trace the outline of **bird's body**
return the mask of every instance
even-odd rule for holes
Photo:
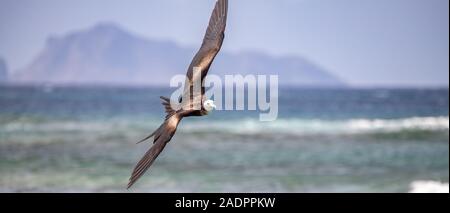
[[[138,143],[146,141],[153,137],[154,139],[154,144],[137,165],[133,171],[129,181],[128,188],[134,185],[139,178],[148,170],[165,147],[171,140],[175,134],[179,124],[183,118],[209,115],[207,113],[215,108],[214,103],[209,100],[205,100],[205,89],[203,85],[204,80],[208,73],[212,63],[219,52],[224,41],[228,7],[228,0],[217,0],[215,7],[211,16],[209,24],[201,47],[195,56],[190,65],[187,72],[186,77],[185,89],[179,103],[179,110],[175,110],[171,104],[171,100],[167,98],[161,97],[167,115],[164,123],[152,134]],[[194,84],[199,82],[201,83],[201,90],[198,94],[194,90]]]

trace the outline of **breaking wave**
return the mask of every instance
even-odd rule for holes
[[[449,183],[444,183],[433,181],[414,181],[410,186],[410,193],[449,193]]]
[[[275,132],[280,133],[301,134],[354,134],[377,133],[386,133],[404,131],[442,131],[449,130],[449,117],[416,117],[412,118],[387,120],[379,119],[360,119],[338,120],[317,120],[291,119],[279,120],[274,122],[266,123],[255,120],[248,119],[239,121],[199,122],[193,122],[183,127],[183,131],[189,132],[204,131],[228,132],[232,133],[249,134],[270,133]]]
[[[179,129],[180,132],[187,133],[206,133],[210,132],[221,133],[248,134],[279,133],[298,135],[323,134],[360,134],[383,133],[392,133],[406,131],[449,131],[449,117],[412,117],[414,118],[394,119],[359,119],[337,120],[280,119],[273,122],[261,122],[255,119],[221,120],[213,121],[209,119],[199,121],[185,120]],[[17,132],[26,131],[53,132],[76,131],[89,132],[126,130],[146,130],[155,128],[160,124],[161,120],[157,119],[140,120],[128,119],[110,119],[112,120],[91,121],[53,121],[35,122],[13,121],[0,125],[0,132]]]

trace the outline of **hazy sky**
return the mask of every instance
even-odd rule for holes
[[[263,51],[273,55],[299,55],[311,60],[356,86],[448,86],[449,70],[449,0],[230,0],[229,20],[224,51]],[[90,27],[100,22],[113,22],[138,35],[150,38],[173,40],[183,45],[195,47],[200,44],[215,0],[22,0],[0,0],[0,57],[4,57],[12,70],[24,67],[43,47],[47,38],[51,35],[63,35],[70,32]]]

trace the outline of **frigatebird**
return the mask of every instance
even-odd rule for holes
[[[205,89],[203,86],[203,82],[209,71],[211,65],[222,46],[224,40],[228,9],[228,0],[217,0],[208,25],[201,47],[193,59],[187,71],[184,91],[178,102],[180,107],[173,107],[172,101],[169,98],[161,97],[163,105],[167,114],[164,123],[152,134],[138,143],[141,143],[154,137],[154,144],[140,161],[134,169],[129,180],[128,189],[132,187],[152,165],[156,159],[176,133],[178,126],[183,118],[198,116],[206,116],[208,113],[216,108],[212,100],[206,100],[205,95]],[[199,77],[201,84],[201,92],[194,93],[194,84]],[[175,108],[179,108],[177,111]]]

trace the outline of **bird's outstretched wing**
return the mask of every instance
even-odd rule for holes
[[[202,82],[207,75],[210,67],[216,56],[220,50],[224,41],[226,24],[227,22],[228,4],[228,0],[217,0],[215,7],[211,16],[207,30],[203,40],[202,46],[193,59],[189,67],[186,75],[187,77],[184,92],[182,98],[186,101],[183,104],[183,109],[191,109],[185,106],[192,105],[192,102],[195,102],[194,99],[197,98],[198,94],[194,94],[193,85],[196,77]],[[204,90],[202,90],[200,95],[204,95]]]
[[[149,169],[156,159],[173,137],[182,118],[182,115],[177,114],[170,106],[170,100],[166,98],[162,97],[161,98],[166,109],[167,116],[165,121],[153,134],[141,141],[142,142],[154,137],[154,144],[141,160],[139,162],[135,168],[129,180],[129,183],[127,188],[131,188],[142,175]]]
[[[188,101],[182,103],[184,104],[192,105],[194,103],[194,96],[185,94],[192,94],[193,89],[193,78],[198,78],[202,81],[207,74],[210,66],[221,47],[224,39],[224,33],[226,25],[228,6],[228,0],[217,0],[213,13],[212,13],[206,34],[203,40],[203,44],[191,63],[191,64],[187,73],[187,80],[185,86],[185,92],[182,97],[184,99]],[[183,118],[185,114],[193,113],[193,110],[182,105],[181,108],[184,109],[177,112],[170,107],[171,102],[168,98],[161,97],[167,113],[166,120],[153,134],[141,141],[142,142],[154,137],[154,143],[150,150],[145,155],[135,168],[129,181],[128,188],[134,185],[139,178],[148,170],[165,147],[170,141],[174,135],[180,122]],[[204,90],[202,89],[200,97],[195,97],[197,101],[203,96]]]

